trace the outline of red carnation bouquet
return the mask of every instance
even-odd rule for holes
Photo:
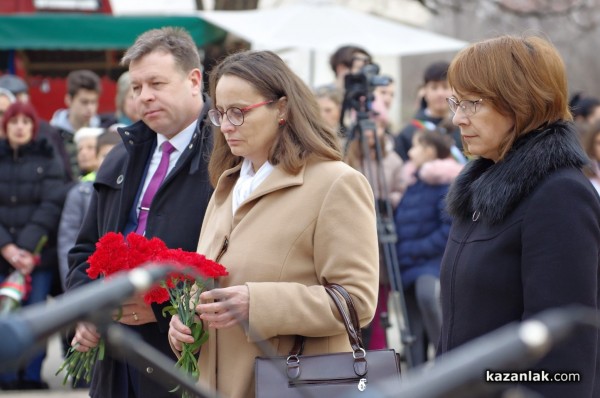
[[[196,379],[199,375],[197,360],[194,354],[208,338],[208,333],[203,327],[202,323],[195,319],[195,308],[199,301],[199,295],[204,289],[205,280],[227,275],[226,268],[200,254],[179,249],[169,249],[163,241],[156,237],[149,239],[135,233],[128,234],[126,238],[120,233],[109,232],[96,243],[96,250],[88,259],[89,267],[86,272],[91,279],[96,279],[101,276],[107,278],[118,272],[131,270],[148,262],[167,263],[175,268],[164,280],[147,291],[144,296],[145,303],[163,303],[169,300],[171,304],[163,309],[163,315],[178,315],[182,322],[191,329],[196,343],[183,345],[183,350],[176,366]],[[86,352],[80,352],[71,347],[68,352],[63,363],[56,373],[66,370],[63,385],[71,375],[75,382],[82,378],[89,383],[91,379],[93,365],[98,360],[102,360],[104,356],[104,342],[102,338],[98,346]]]

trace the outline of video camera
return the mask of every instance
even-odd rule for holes
[[[380,67],[376,64],[372,63],[363,67],[358,73],[346,75],[344,80],[345,100],[351,103],[359,101],[361,97],[365,97],[369,103],[372,99],[372,94],[375,87],[380,86],[386,86],[391,83],[391,79],[386,76],[379,75]]]

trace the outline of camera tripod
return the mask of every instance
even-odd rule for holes
[[[344,154],[348,154],[348,148],[353,141],[358,140],[361,154],[361,169],[374,191],[376,202],[375,206],[379,247],[381,256],[388,276],[391,300],[391,308],[398,320],[400,332],[400,338],[403,348],[403,359],[408,369],[413,367],[411,347],[415,339],[410,331],[406,306],[397,256],[396,247],[397,236],[395,229],[393,209],[389,199],[389,191],[384,176],[382,162],[383,154],[380,141],[377,136],[376,125],[369,117],[366,96],[356,105],[356,121],[346,136],[347,140],[345,145]],[[372,151],[365,136],[365,132],[371,132],[374,140],[375,154],[374,160],[370,156]]]

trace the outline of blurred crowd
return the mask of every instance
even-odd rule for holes
[[[89,70],[75,70],[68,75],[64,106],[56,110],[49,122],[40,118],[29,98],[28,87],[24,80],[14,75],[0,76],[0,184],[2,188],[0,195],[0,248],[0,280],[4,280],[14,270],[25,276],[29,289],[22,304],[29,305],[46,300],[49,295],[55,296],[63,293],[68,269],[67,254],[74,244],[88,206],[96,171],[100,166],[106,154],[121,140],[116,130],[118,126],[126,126],[139,119],[132,106],[130,82],[127,71],[118,79],[114,113],[98,114],[98,103],[102,92],[100,76]],[[29,363],[17,372],[0,374],[0,386],[2,390],[45,389],[49,386],[40,376],[46,351],[42,349]],[[62,341],[65,349],[69,346],[66,334]]]

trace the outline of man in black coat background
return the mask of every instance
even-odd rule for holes
[[[208,176],[207,165],[212,141],[210,124],[204,120],[209,106],[203,97],[200,59],[196,46],[187,32],[176,28],[162,28],[148,31],[140,36],[124,55],[122,63],[129,68],[135,105],[142,120],[130,126],[118,130],[124,141],[109,153],[98,172],[89,209],[75,246],[69,253],[69,271],[66,287],[70,290],[89,283],[87,258],[95,251],[95,243],[108,232],[121,232],[125,235],[138,229],[138,220],[142,199],[161,158],[165,142],[170,143],[176,150],[169,155],[168,173],[155,195],[148,210],[144,236],[161,238],[169,248],[179,248],[195,252],[205,211],[212,192]],[[107,357],[95,365],[90,391],[91,398],[130,397],[174,397],[169,388],[159,384],[153,374],[152,363],[140,369],[127,362]],[[140,296],[124,303],[120,322],[140,334],[146,342],[176,360],[167,340],[168,320],[161,313],[163,306],[145,304]],[[84,352],[97,345],[100,337],[94,325],[82,322],[78,324],[72,344],[79,343],[78,350]]]

